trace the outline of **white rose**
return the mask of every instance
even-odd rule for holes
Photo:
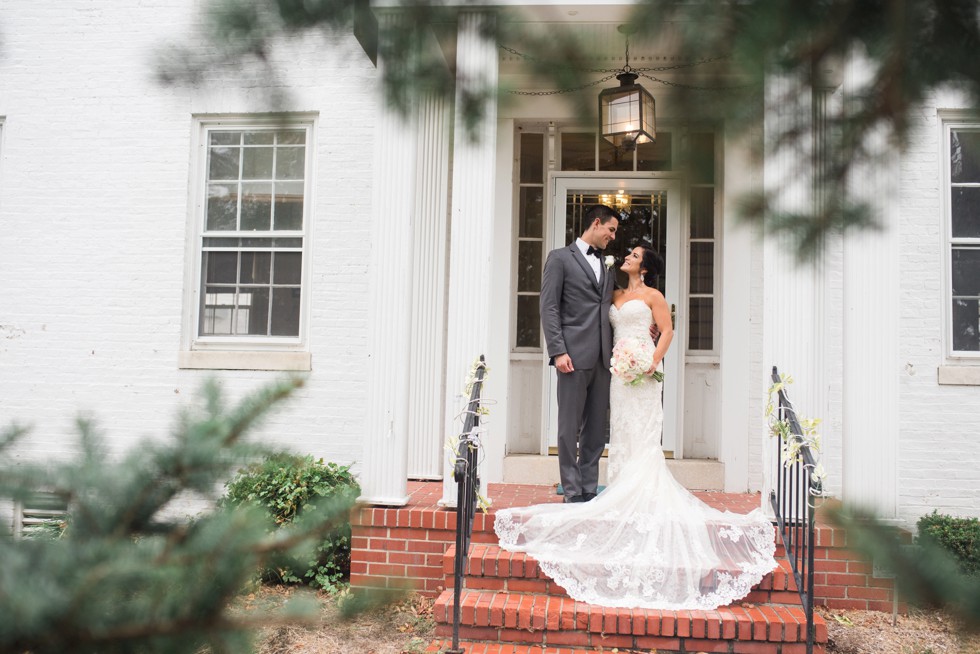
[[[615,258],[611,255],[609,255],[605,257],[604,262],[606,269],[610,268],[614,265],[615,261]]]

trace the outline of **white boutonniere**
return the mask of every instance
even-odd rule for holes
[[[615,262],[615,258],[611,255],[607,255],[604,259],[604,263],[606,268],[609,269],[613,266]]]

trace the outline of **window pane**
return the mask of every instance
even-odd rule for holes
[[[298,252],[292,253],[276,252],[274,259],[274,270],[273,283],[277,285],[294,284],[301,284],[302,254]]]
[[[714,183],[714,169],[715,165],[714,146],[714,133],[694,133],[689,135],[691,172],[692,182],[697,183],[709,184]]]
[[[980,351],[980,301],[973,299],[954,299],[952,308],[953,350],[958,351]]]
[[[305,130],[286,130],[278,132],[278,144],[305,144],[306,140],[305,138],[306,134]]]
[[[302,180],[304,178],[305,156],[305,148],[301,147],[282,147],[277,149],[276,154],[276,179]]]
[[[301,230],[303,225],[303,182],[275,182],[275,219],[274,230]]]
[[[536,294],[527,296],[518,296],[517,309],[517,324],[516,347],[540,348],[540,317],[539,298]]]
[[[543,134],[527,133],[522,133],[520,143],[520,183],[543,183],[543,172],[544,168],[543,159]]]
[[[272,288],[272,297],[271,336],[299,336],[299,323],[301,290],[297,288]]]
[[[975,238],[980,237],[980,187],[953,187],[952,192],[952,202],[951,211],[952,233],[953,237],[960,237]]]
[[[535,292],[539,291],[541,286],[542,246],[539,241],[523,241],[519,243],[518,264],[518,291],[524,291]]]
[[[713,298],[690,298],[689,350],[713,350]]]
[[[200,323],[200,333],[207,336],[216,335],[231,335],[233,324],[232,318],[235,305],[235,293],[228,289],[217,287],[208,287],[202,299],[202,307]]]
[[[980,248],[960,248],[954,247],[952,251],[952,295],[957,296],[980,296]]]
[[[702,188],[691,188],[691,238],[714,238],[714,188]]]
[[[262,179],[267,180],[272,179],[273,148],[264,147],[252,147],[243,149],[242,179]]]
[[[237,131],[210,131],[210,145],[240,145],[241,141],[241,132]]]
[[[599,171],[633,171],[633,150],[628,150],[624,148],[614,146],[603,138],[599,138]]]
[[[269,297],[269,288],[265,287],[249,288],[242,288],[238,296],[238,307],[236,324],[237,334],[244,335],[255,335],[264,336],[268,335]]]
[[[543,234],[543,187],[525,188],[520,188],[520,223],[519,236],[524,237],[540,238]]]
[[[241,227],[243,231],[269,230],[271,225],[271,216],[272,206],[271,199],[272,185],[270,181],[260,183],[246,183],[242,185],[243,189]]]
[[[241,149],[228,147],[212,147],[209,151],[210,158],[208,175],[210,180],[233,180],[237,181],[239,177],[239,161]]]
[[[203,252],[203,267],[205,271],[205,284],[236,284],[237,280],[236,276],[238,271],[238,252]]]
[[[261,131],[254,131],[245,133],[244,143],[247,145],[273,145],[275,137],[275,132],[270,130],[263,130]]]
[[[667,171],[672,170],[672,138],[670,132],[658,132],[656,141],[651,143],[643,143],[636,146],[637,171]]]
[[[951,181],[955,183],[964,182],[980,183],[980,131],[961,131],[955,130],[951,132],[950,151],[950,161]]]
[[[240,279],[240,283],[245,284],[266,284],[270,283],[272,253],[268,252],[241,252]]]
[[[713,281],[714,269],[713,265],[714,243],[695,242],[691,244],[690,273],[690,293],[705,294],[713,292]]]
[[[205,230],[235,230],[237,226],[238,188],[237,184],[208,184],[208,194],[206,224]]]
[[[595,133],[571,133],[565,132],[560,134],[561,160],[561,169],[568,171],[595,171]]]

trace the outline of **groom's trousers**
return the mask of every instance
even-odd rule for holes
[[[599,461],[605,446],[610,383],[610,370],[602,365],[589,369],[576,369],[570,373],[557,372],[558,420],[558,452],[560,476],[566,499],[587,493],[597,494]]]

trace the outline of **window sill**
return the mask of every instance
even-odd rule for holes
[[[938,366],[938,383],[941,385],[953,385],[980,386],[980,366],[954,365]]]
[[[307,352],[225,351],[180,351],[178,358],[178,367],[182,369],[249,370],[294,371],[311,371],[311,354]]]

